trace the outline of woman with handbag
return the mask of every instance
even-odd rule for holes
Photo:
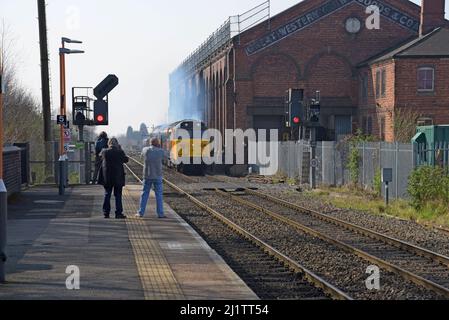
[[[115,215],[116,219],[126,219],[126,217],[123,213],[122,191],[125,184],[125,176],[124,163],[128,163],[129,159],[121,148],[116,138],[111,138],[108,143],[108,149],[104,149],[101,153],[102,165],[99,176],[99,184],[103,185],[105,190],[105,194],[103,206],[103,213],[106,219],[110,218],[111,207],[110,203],[112,195],[114,193],[116,208]]]

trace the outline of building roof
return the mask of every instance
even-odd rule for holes
[[[441,27],[423,36],[413,37],[407,41],[385,51],[359,64],[359,67],[373,64],[391,59],[410,58],[423,58],[428,57],[432,58],[443,57],[449,57],[449,28],[445,27]]]

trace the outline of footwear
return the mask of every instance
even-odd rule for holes
[[[163,219],[168,218],[164,215],[160,216],[158,216],[159,219]]]
[[[138,218],[144,218],[142,217],[144,216],[139,213],[135,214],[135,217]]]
[[[114,218],[119,219],[126,219],[127,217],[125,215],[121,214],[120,215],[116,215],[116,217]]]
[[[104,214],[104,218],[107,219],[111,218],[110,217],[110,214]]]

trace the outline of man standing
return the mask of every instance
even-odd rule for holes
[[[98,177],[100,169],[102,165],[102,160],[100,156],[100,152],[101,153],[103,149],[107,149],[109,140],[106,132],[101,132],[98,138],[97,139],[95,146],[95,168],[93,177],[92,182],[92,184],[96,184],[98,180]]]
[[[112,138],[108,143],[109,149],[103,149],[100,155],[102,159],[102,165],[99,176],[99,184],[103,185],[105,190],[105,194],[103,206],[103,212],[106,219],[110,218],[111,207],[110,202],[113,192],[116,204],[116,209],[115,213],[116,219],[126,219],[126,217],[123,213],[122,190],[125,185],[125,176],[124,163],[128,163],[129,159],[124,152],[116,139]]]
[[[166,152],[160,148],[160,141],[156,138],[151,140],[151,145],[143,149],[142,154],[144,158],[145,162],[143,174],[144,178],[143,186],[143,190],[140,203],[140,209],[136,216],[137,217],[144,217],[151,189],[154,186],[157,203],[157,213],[159,218],[165,218],[163,204],[163,170],[162,163],[166,156]]]

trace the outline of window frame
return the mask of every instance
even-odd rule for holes
[[[417,119],[417,126],[432,126],[434,125],[434,121],[433,117],[427,116],[422,116]]]
[[[376,80],[375,91],[376,97],[377,99],[384,98],[386,97],[387,77],[386,69],[385,67],[381,67],[376,70],[375,82]]]
[[[381,70],[381,96],[382,98],[386,97],[386,93],[387,89],[386,87],[387,81],[387,75],[386,70],[387,69],[383,68]]]
[[[431,66],[419,66],[417,70],[417,91],[420,92],[435,92],[435,67]],[[420,72],[423,71],[432,71],[432,89],[420,88]],[[426,83],[427,79],[424,79],[424,83]]]
[[[377,71],[376,69],[375,79],[376,83],[375,88],[375,92],[376,98],[380,98],[381,88],[381,71],[379,68]]]

